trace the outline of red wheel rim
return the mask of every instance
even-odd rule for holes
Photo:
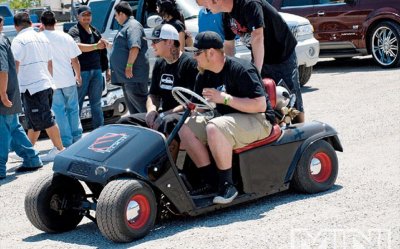
[[[311,178],[315,181],[319,183],[322,183],[329,179],[331,175],[332,171],[332,163],[330,158],[326,153],[322,152],[319,152],[315,154],[310,163],[310,172]],[[317,171],[313,170],[313,163],[314,159],[318,160],[320,165],[320,167],[319,171]]]
[[[127,205],[125,214],[126,216],[126,220],[129,227],[136,230],[142,228],[147,222],[150,216],[151,210],[149,202],[147,198],[143,195],[135,195],[133,196],[132,196]]]

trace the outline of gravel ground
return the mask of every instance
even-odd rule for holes
[[[144,239],[128,244],[114,244],[106,240],[100,233],[95,224],[85,218],[76,230],[61,234],[46,234],[33,227],[26,218],[23,205],[25,194],[36,178],[51,171],[52,163],[37,172],[24,174],[15,174],[14,170],[19,164],[11,161],[8,165],[8,178],[0,183],[0,248],[197,248],[384,248],[400,248],[400,170],[399,166],[400,156],[399,100],[400,96],[400,69],[384,70],[378,67],[368,58],[358,58],[345,62],[339,62],[332,60],[324,60],[319,62],[310,81],[303,89],[303,97],[306,110],[306,119],[323,121],[337,128],[345,153],[338,153],[339,165],[339,175],[335,186],[330,191],[314,195],[308,195],[286,192],[263,198],[258,201],[197,217],[177,218],[171,219],[160,224]],[[49,150],[51,146],[49,140],[42,140],[36,145],[39,150]]]

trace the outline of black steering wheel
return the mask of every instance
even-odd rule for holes
[[[180,104],[186,107],[190,105],[195,105],[195,109],[194,109],[198,114],[199,115],[204,116],[208,118],[213,118],[214,116],[214,112],[215,104],[211,103],[201,96],[190,90],[182,87],[174,87],[172,90],[172,94],[175,100]],[[201,103],[195,103],[190,99],[192,99],[194,98],[200,102]],[[203,110],[203,112],[199,112],[199,110]],[[186,97],[188,96],[189,98]]]

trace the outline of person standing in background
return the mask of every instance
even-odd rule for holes
[[[4,36],[0,35],[0,119],[0,180],[1,180],[6,178],[6,165],[10,148],[23,158],[22,166],[16,169],[16,172],[32,171],[41,168],[43,164],[32,144],[29,140],[18,119],[18,113],[22,113],[22,107],[14,58],[11,50],[9,41]]]
[[[111,83],[117,85],[122,85],[124,95],[130,114],[141,113],[146,112],[146,103],[148,92],[149,70],[149,63],[147,53],[148,47],[143,27],[132,15],[132,9],[128,3],[124,1],[121,1],[114,7],[115,11],[115,18],[122,27],[116,35],[113,42],[113,45],[110,57],[111,77]]]
[[[183,51],[185,46],[191,46],[193,42],[190,32],[186,31],[186,27],[184,23],[184,19],[182,14],[179,10],[175,0],[157,0],[157,10],[159,14],[163,20],[162,24],[169,24],[173,26],[177,30],[179,34],[180,50]]]
[[[79,107],[77,85],[82,83],[79,61],[77,57],[81,52],[79,48],[70,35],[54,29],[56,24],[55,15],[52,11],[44,11],[40,18],[44,28],[43,34],[47,37],[54,52],[53,55],[53,76],[54,82],[57,88],[54,92],[53,97],[52,109],[55,115],[56,121],[59,127],[62,140],[64,147],[68,147],[82,137],[82,128],[79,113]]]
[[[101,100],[103,88],[103,79],[102,72],[106,71],[107,82],[110,77],[110,72],[108,69],[108,60],[106,47],[108,46],[108,42],[103,39],[99,31],[91,25],[92,17],[91,9],[87,6],[81,6],[78,10],[78,23],[69,29],[69,33],[75,41],[82,52],[78,57],[81,67],[82,85],[78,88],[79,108],[81,114],[85,96],[88,95],[91,110],[92,122],[92,127],[95,129],[104,124],[104,118],[101,105]]]
[[[53,161],[55,156],[64,149],[60,136],[59,129],[55,121],[54,116],[51,110],[54,84],[52,77],[53,68],[52,63],[52,53],[50,43],[46,37],[41,33],[36,32],[31,26],[32,24],[28,12],[19,12],[14,17],[14,25],[18,35],[12,40],[11,48],[14,55],[20,90],[24,106],[25,116],[28,122],[28,136],[32,144],[35,144],[42,130],[46,130],[47,134],[50,138],[54,146],[47,154],[41,157],[42,161]]]

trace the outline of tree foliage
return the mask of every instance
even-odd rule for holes
[[[35,6],[40,5],[40,0],[8,0],[10,1],[5,0],[1,0],[0,2],[3,3],[7,3],[7,1],[10,5],[10,8],[14,9],[14,10],[23,8],[27,8]]]

